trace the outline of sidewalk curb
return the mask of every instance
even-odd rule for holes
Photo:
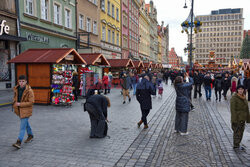
[[[3,107],[9,106],[13,103],[9,102],[7,103],[2,103],[0,104],[0,108]]]

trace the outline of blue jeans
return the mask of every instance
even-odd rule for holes
[[[206,99],[211,98],[211,86],[205,86],[206,98],[208,98]]]
[[[136,91],[137,83],[133,83],[135,84],[132,84],[133,88],[133,95],[137,94],[136,93]]]
[[[25,133],[25,130],[27,130],[27,134],[29,135],[33,135],[32,130],[28,121],[29,118],[21,118],[20,121],[20,132],[18,138],[21,142],[22,141],[24,137]]]

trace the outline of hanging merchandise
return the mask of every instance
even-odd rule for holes
[[[73,85],[72,78],[72,70],[74,69],[72,65],[60,65],[56,64],[58,65],[53,65],[53,70],[51,90],[52,96],[52,104],[57,105],[71,105],[75,98],[73,94],[72,83]]]

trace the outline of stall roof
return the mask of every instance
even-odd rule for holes
[[[108,63],[109,62],[111,67],[135,67],[135,66],[132,60],[130,59],[108,59]]]
[[[152,68],[152,63],[145,63],[144,61],[144,67],[147,68]]]
[[[135,66],[135,68],[144,67],[144,65],[142,61],[136,60],[134,61],[133,62]]]
[[[107,59],[100,53],[89,53],[91,54],[87,53],[81,53],[80,56],[86,61],[87,65],[95,65],[98,61],[99,60],[101,59],[101,63],[98,65],[101,65],[110,66],[110,65]]]
[[[83,58],[77,53],[75,49],[71,48],[44,48],[40,49],[29,49],[23,52],[14,58],[7,62],[10,63],[50,63],[54,64],[55,63],[59,63],[68,55],[72,54],[77,61],[76,65],[77,64],[87,64]]]

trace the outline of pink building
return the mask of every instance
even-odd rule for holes
[[[122,3],[121,7],[122,7],[121,13],[122,19],[122,58],[134,58],[139,59],[139,11],[140,1],[138,0],[123,0]]]

